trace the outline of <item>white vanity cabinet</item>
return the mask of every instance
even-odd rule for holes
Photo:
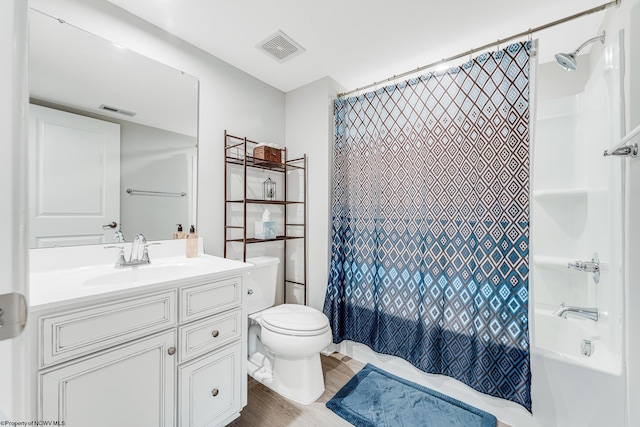
[[[146,293],[138,292],[136,296],[103,302],[96,301],[74,309],[48,310],[37,317],[38,331],[38,377],[37,399],[38,419],[45,421],[64,421],[67,427],[104,426],[196,427],[225,425],[237,416],[246,402],[246,338],[246,314],[242,304],[242,276],[213,280],[192,280]]]

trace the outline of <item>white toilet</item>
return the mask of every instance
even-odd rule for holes
[[[248,373],[255,379],[281,395],[302,404],[310,404],[324,393],[324,381],[319,353],[331,343],[331,331],[328,319],[323,313],[311,307],[294,304],[284,304],[273,307],[275,300],[279,259],[270,257],[247,258],[247,262],[257,265],[249,274],[247,301],[249,317],[248,350]]]

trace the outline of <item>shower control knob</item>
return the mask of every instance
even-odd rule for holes
[[[219,332],[218,330],[214,330],[212,333],[212,335],[215,339],[216,338],[219,336]]]
[[[215,397],[219,394],[219,390],[216,388],[214,388],[211,393],[213,394],[211,395]]]

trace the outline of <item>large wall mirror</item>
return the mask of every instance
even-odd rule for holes
[[[108,243],[131,239],[140,232],[149,240],[170,239],[178,223],[187,228],[196,223],[197,179],[198,79],[126,49],[55,18],[30,9],[29,90],[30,94],[29,163],[29,239],[31,248]]]

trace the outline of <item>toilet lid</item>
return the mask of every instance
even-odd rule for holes
[[[292,335],[317,335],[329,330],[329,320],[323,313],[311,307],[295,304],[285,304],[270,308],[262,312],[261,319],[262,326],[275,332]]]

